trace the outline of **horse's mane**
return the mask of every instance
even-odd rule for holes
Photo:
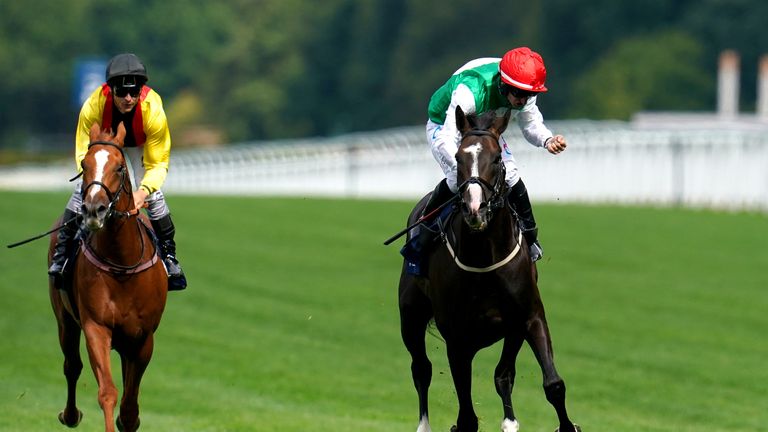
[[[94,136],[95,140],[110,141],[114,141],[116,134],[111,128],[107,129],[100,129],[98,133]]]
[[[121,121],[118,125],[117,130],[114,131],[110,128],[102,129],[99,123],[95,123],[90,127],[89,138],[91,142],[99,141],[116,143],[119,147],[123,146],[126,130],[123,123]]]
[[[487,111],[481,114],[471,114],[467,115],[467,120],[472,127],[472,129],[481,130],[488,130],[492,125],[497,116],[496,111]]]

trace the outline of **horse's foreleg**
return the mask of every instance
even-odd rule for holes
[[[447,352],[450,368],[458,398],[459,406],[459,412],[456,425],[451,431],[466,432],[476,432],[478,429],[478,419],[474,411],[471,394],[471,367],[474,353],[463,349],[452,348],[452,344],[447,341]]]
[[[419,404],[419,425],[416,432],[430,432],[428,409],[428,390],[431,383],[432,365],[427,356],[425,341],[426,328],[432,316],[431,307],[427,298],[412,284],[409,288],[401,290],[400,303],[401,335],[404,343],[412,358],[411,366],[412,378],[417,392]]]
[[[82,412],[77,408],[76,401],[76,395],[77,383],[83,367],[79,349],[81,332],[79,327],[75,321],[70,317],[66,313],[63,309],[58,309],[57,314],[59,339],[60,345],[64,358],[63,370],[67,381],[67,400],[65,408],[58,416],[60,422],[69,427],[76,427],[80,422],[82,418]]]
[[[83,329],[85,334],[90,361],[98,386],[98,401],[104,414],[105,424],[105,432],[114,432],[114,411],[117,401],[117,389],[112,379],[110,355],[111,347],[111,333],[109,329],[98,325],[92,322],[83,322]]]
[[[151,358],[153,350],[153,334],[150,334],[140,345],[136,351],[130,351],[121,353],[123,376],[123,394],[117,421],[118,429],[123,432],[133,432],[137,430],[140,424],[138,400],[140,384],[142,378]]]
[[[540,365],[543,375],[543,386],[547,400],[552,404],[556,411],[560,425],[558,432],[574,432],[578,430],[576,426],[571,422],[567,414],[565,399],[565,384],[555,369],[551,339],[546,320],[542,309],[540,313],[535,314],[527,321],[527,339]]]
[[[511,397],[516,371],[515,365],[516,357],[522,345],[524,338],[516,334],[505,337],[501,357],[495,371],[495,382],[496,390],[502,401],[504,417],[502,424],[502,432],[517,432],[519,427],[513,409]]]

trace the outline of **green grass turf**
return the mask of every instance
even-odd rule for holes
[[[191,285],[187,291],[171,293],[140,396],[142,431],[404,431],[417,429],[417,402],[410,375],[410,359],[400,341],[396,289],[401,261],[397,252],[402,240],[386,248],[381,242],[401,228],[412,203],[344,200],[170,196],[178,234],[179,254]],[[763,214],[598,206],[536,205],[546,257],[540,265],[540,285],[553,338],[556,363],[567,384],[569,413],[586,431],[759,431],[768,423],[768,341],[768,217]],[[64,406],[66,392],[54,321],[48,302],[44,239],[0,254],[0,431],[63,431],[55,416]],[[4,245],[46,230],[63,209],[67,194],[0,192],[0,242]],[[513,400],[523,431],[553,431],[557,420],[541,389],[541,374],[527,346],[520,352]],[[446,432],[456,419],[456,403],[443,343],[431,336],[426,339],[435,370],[430,395],[432,430]],[[474,397],[482,431],[499,431],[502,410],[491,380],[499,346],[480,352],[474,363]],[[79,384],[79,405],[86,415],[78,431],[103,431],[95,381],[87,363]],[[119,377],[116,355],[112,355],[114,372]]]

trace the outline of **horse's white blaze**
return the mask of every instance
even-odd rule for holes
[[[109,159],[109,152],[106,150],[98,150],[95,155],[96,165],[96,169],[94,177],[94,181],[103,181],[104,173],[104,169]],[[95,193],[97,192],[96,188],[102,186],[96,184],[88,190],[91,197],[95,197]]]
[[[469,184],[468,189],[470,196],[469,209],[471,213],[476,214],[479,210],[482,199],[482,188],[477,184]],[[479,155],[482,150],[482,144],[477,143],[466,147],[463,151],[472,156],[472,162],[470,174],[471,177],[479,177],[479,164],[478,159]]]
[[[519,430],[519,423],[515,420],[505,419],[502,423],[501,428],[502,432],[518,432]]]
[[[416,432],[431,432],[431,428],[429,424],[428,418],[425,416],[423,416],[420,421],[419,425]]]
[[[473,183],[468,185],[467,189],[470,195],[469,210],[473,214],[478,214],[480,207],[483,197],[483,191],[481,186],[477,183]]]
[[[472,155],[472,159],[471,176],[474,177],[478,177],[479,175],[478,157],[482,149],[482,145],[479,143],[477,143],[472,145],[465,148],[464,152]]]

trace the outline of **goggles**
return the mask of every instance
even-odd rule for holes
[[[520,89],[519,88],[507,85],[506,86],[508,94],[512,95],[513,97],[521,99],[533,97],[537,95],[537,92],[528,91]]]
[[[120,86],[118,87],[113,87],[113,90],[116,97],[123,98],[129,94],[134,98],[138,97],[140,94],[143,86],[124,87]]]

